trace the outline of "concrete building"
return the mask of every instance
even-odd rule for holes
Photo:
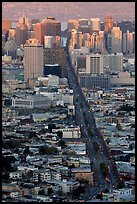
[[[135,85],[135,77],[131,77],[130,74],[131,73],[125,72],[119,72],[117,76],[112,76],[114,75],[111,76],[110,81],[111,86],[115,86],[128,85]]]
[[[89,54],[91,55],[86,55],[86,73],[93,74],[103,74],[103,55],[99,54]]]
[[[43,76],[43,68],[44,70],[43,61],[43,46],[40,44],[39,44],[38,40],[34,39],[31,39],[27,40],[25,45],[24,46],[24,79],[26,82],[29,78],[40,77],[38,76]]]
[[[60,128],[59,131],[62,131],[63,135],[62,134],[62,138],[70,138],[71,139],[76,138],[80,138],[81,136],[80,128],[78,127],[68,127],[64,128]],[[57,129],[53,129],[52,133],[53,132],[57,132]]]
[[[43,108],[49,108],[51,105],[51,100],[47,97],[40,94],[36,94],[31,96],[29,95],[28,97],[24,96],[23,96],[20,98],[12,98],[12,105],[13,107],[28,108],[36,108],[34,107]]]
[[[104,68],[108,68],[110,73],[114,72],[118,72],[123,70],[123,55],[122,53],[118,53],[116,54],[112,54],[104,55],[103,58],[103,66]]]
[[[79,81],[81,87],[84,88],[90,88],[88,89],[95,87],[105,88],[109,88],[110,86],[110,77],[106,75],[102,75],[90,74],[80,74]]]
[[[81,18],[83,19],[78,19],[79,24],[78,29],[79,32],[82,32],[82,34],[85,33],[89,33],[90,32],[89,23],[89,19],[85,18]]]
[[[119,27],[113,27],[111,31],[111,37],[112,49],[112,53],[121,53],[122,51],[122,32]]]

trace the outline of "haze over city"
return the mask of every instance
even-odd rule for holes
[[[64,22],[62,21],[66,21],[69,19],[83,18],[87,18],[98,17],[103,21],[105,17],[107,14],[111,14],[115,20],[116,21],[121,21],[125,20],[134,21],[135,19],[135,2],[3,2],[2,5],[2,18],[8,18],[12,20],[18,20],[18,19],[23,13],[24,12],[27,17],[31,19],[35,16],[35,18],[39,18],[41,19],[46,17],[47,16],[53,16],[58,20]]]

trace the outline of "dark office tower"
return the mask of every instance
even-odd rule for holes
[[[104,24],[104,31],[106,32],[110,31],[113,27],[113,20],[111,16],[106,16]]]
[[[12,29],[12,21],[11,20],[3,19],[2,20],[2,34],[4,34],[4,35],[8,32],[11,27]]]
[[[51,64],[53,65],[58,64],[60,67],[61,65],[61,75],[62,77],[66,77],[66,54],[63,48],[44,48],[44,64],[48,64],[52,65]]]
[[[53,75],[55,75],[61,78],[62,76],[61,70],[61,66],[57,64],[45,64],[44,69],[44,76],[46,76],[50,74]]]
[[[34,24],[41,22],[38,20],[40,19],[33,19],[31,20],[30,21],[30,30],[33,31],[34,29]]]
[[[18,47],[19,46],[22,44],[26,44],[25,43],[28,38],[28,28],[26,24],[20,23],[19,23],[16,28],[16,36],[15,41]]]

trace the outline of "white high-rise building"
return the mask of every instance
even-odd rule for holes
[[[103,55],[99,54],[89,54],[91,55],[87,55],[86,58],[86,73],[95,74],[103,74],[104,70],[103,72]]]
[[[24,46],[24,80],[26,81],[31,78],[43,76],[43,71],[44,67],[43,60],[43,45],[39,44],[38,40],[36,39],[30,39],[28,40],[27,40],[25,45]]]

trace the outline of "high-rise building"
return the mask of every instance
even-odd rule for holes
[[[3,19],[2,20],[2,34],[6,34],[9,30],[10,29],[12,28],[12,21],[11,20]]]
[[[60,36],[44,36],[44,47],[47,48],[51,48],[60,47]]]
[[[14,40],[15,42],[16,36],[16,29],[12,28],[13,29],[9,29],[9,40]]]
[[[34,26],[35,38],[38,39],[41,44],[44,44],[44,36],[61,36],[61,23],[55,20],[55,18],[48,18],[44,19],[41,23],[34,24]]]
[[[122,71],[123,69],[123,55],[122,53],[118,53],[116,54],[112,54],[104,55],[103,58],[103,68],[104,66],[106,70],[107,67],[107,70],[108,68],[110,73]]]
[[[71,19],[69,21],[68,19],[67,26],[67,32],[68,32],[73,29],[78,29],[78,24],[79,26],[78,20],[74,19],[75,20]]]
[[[119,27],[113,27],[113,29],[111,31],[111,37],[112,49],[112,53],[121,53],[122,51],[122,32]]]
[[[28,28],[29,26],[29,19],[23,15],[23,17],[22,15],[19,19],[19,24],[26,24]]]
[[[91,55],[87,55],[86,58],[86,72],[84,73],[97,74],[103,74],[103,55],[99,54],[89,54]]]
[[[90,21],[90,33],[97,32],[101,31],[100,30],[100,18],[91,18]]]
[[[19,46],[22,44],[26,44],[25,43],[28,38],[28,28],[26,24],[20,23],[16,26],[16,29],[15,33],[16,31],[16,36],[15,41],[18,47]]]
[[[77,31],[79,30],[72,29],[71,35],[70,46],[71,48],[76,49],[80,49],[82,47],[82,43],[83,37],[82,32]]]
[[[106,16],[104,24],[104,31],[106,32],[110,31],[113,27],[113,18],[112,17],[108,15],[109,16]]]
[[[41,21],[38,19],[31,19],[30,22],[30,30],[33,31],[34,31],[34,24],[39,23]]]
[[[123,34],[123,52],[126,53],[133,53],[133,40],[134,42],[133,36],[133,32],[131,32],[127,31],[127,32]]]
[[[89,19],[85,18],[81,18],[83,19],[78,19],[79,24],[80,28],[82,26],[88,26],[89,24]]]
[[[24,46],[24,80],[26,81],[32,78],[37,77],[43,76],[44,67],[43,62],[43,45],[40,44],[37,39],[31,39],[27,40],[25,45]]]
[[[78,22],[79,22],[78,31],[84,33],[89,33],[90,30],[89,25],[89,19],[83,18],[84,19],[79,19]]]

